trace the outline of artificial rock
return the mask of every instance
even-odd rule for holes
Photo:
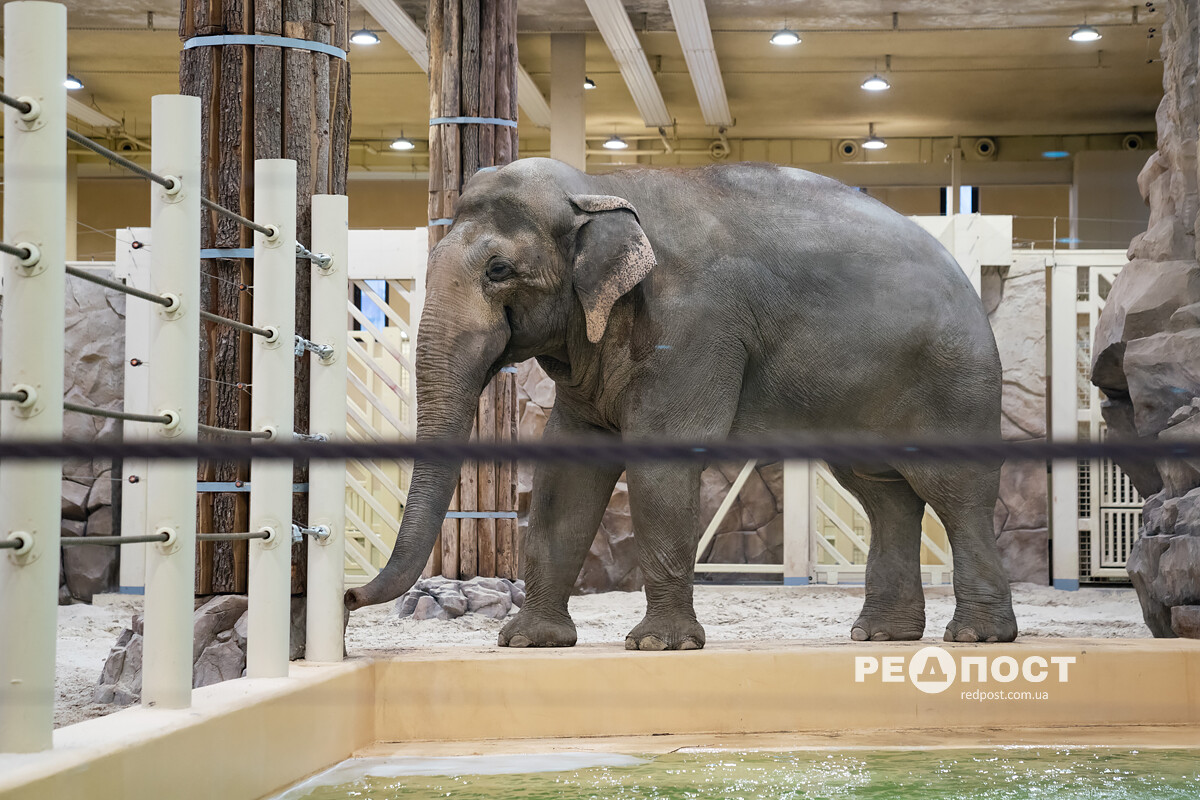
[[[1129,261],[1114,283],[1096,328],[1091,379],[1107,397],[1102,410],[1111,438],[1194,439],[1200,431],[1200,249],[1196,235],[1200,221],[1197,158],[1200,133],[1200,9],[1187,0],[1165,0],[1162,45],[1164,95],[1157,112],[1158,147],[1139,175],[1138,187],[1151,208],[1147,231],[1131,241]],[[1154,636],[1195,635],[1194,610],[1200,602],[1200,462],[1185,460],[1153,464],[1121,463],[1145,500],[1139,537],[1133,547],[1126,567],[1141,602],[1144,619]]]
[[[466,581],[433,577],[420,580],[416,585],[396,601],[395,610],[398,617],[410,617],[416,620],[438,619],[442,620],[458,618],[469,612],[495,619],[503,619],[515,608],[519,608],[525,600],[524,582],[495,577],[479,577]]]

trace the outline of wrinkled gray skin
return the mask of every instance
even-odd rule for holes
[[[746,163],[691,170],[642,170],[590,176],[550,159],[528,159],[472,178],[461,197],[454,226],[430,254],[425,306],[417,345],[418,439],[467,439],[481,390],[502,366],[535,357],[558,386],[546,437],[610,433],[632,438],[720,439],[781,432],[864,433],[890,437],[998,438],[1002,376],[997,349],[980,300],[951,256],[919,227],[873,199],[832,180],[796,169]],[[950,641],[1011,641],[1018,633],[992,529],[999,465],[899,463],[831,465],[839,481],[864,504],[872,529],[863,609],[850,634],[856,640],[918,639],[926,628],[919,559],[922,509],[927,501],[946,525],[953,550],[956,612],[944,635]],[[506,646],[570,646],[577,640],[567,601],[622,468],[581,463],[537,465],[527,534],[522,546],[528,600],[499,635]],[[700,649],[706,637],[693,609],[693,565],[699,530],[699,465],[630,463],[627,483],[647,597],[647,615],[627,636],[628,649]],[[460,465],[416,462],[400,534],[388,564],[371,583],[345,593],[349,609],[392,600],[411,587],[425,565],[453,491]]]

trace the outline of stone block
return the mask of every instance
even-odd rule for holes
[[[396,601],[395,609],[398,616],[403,618],[404,617],[412,616],[417,606],[420,599],[428,595],[424,592],[418,589],[411,589]]]
[[[1167,421],[1180,406],[1189,404],[1192,398],[1200,396],[1200,328],[1185,331],[1160,333],[1128,342],[1124,354],[1124,372],[1133,408],[1135,429],[1140,436],[1149,437],[1157,435],[1167,427]]]
[[[215,640],[208,645],[195,662],[193,673],[193,689],[241,677],[246,667],[246,655],[232,636],[232,631],[223,631],[227,636],[224,641]]]
[[[1049,584],[1049,537],[1047,528],[1025,529],[1009,529],[1001,531],[997,538],[997,542],[1001,555],[1001,560],[1010,582],[1026,582],[1044,586]]]
[[[477,585],[472,586],[473,582],[463,582],[462,587],[462,593],[466,598],[469,610],[474,613],[496,619],[502,619],[507,616],[512,606],[511,596],[507,591],[503,592]]]
[[[244,595],[215,595],[194,611],[193,618],[194,633],[193,640],[193,661],[197,662],[204,650],[214,642],[219,632],[233,629],[238,620],[248,612],[248,598]]]
[[[61,515],[64,520],[72,520],[81,521],[87,519],[87,500],[90,490],[90,485],[64,479],[61,485]]]
[[[89,514],[93,513],[102,506],[111,506],[113,501],[113,483],[111,470],[106,469],[99,474],[92,485],[87,498],[87,507]]]
[[[1163,536],[1140,536],[1131,549],[1126,568],[1141,604],[1144,620],[1154,636],[1162,638],[1175,638],[1170,621],[1170,606],[1163,603],[1157,590],[1160,560],[1169,547],[1173,537]]]
[[[437,602],[431,595],[424,595],[419,598],[412,614],[413,619],[419,620],[438,619],[448,619],[449,615]]]
[[[106,546],[72,546],[63,549],[63,563],[66,584],[72,596],[79,600],[90,603],[94,595],[115,591],[117,587],[118,569],[118,548]]]
[[[1179,637],[1200,639],[1200,605],[1172,606],[1171,613],[1171,626],[1174,633]]]
[[[86,536],[110,536],[114,535],[113,515],[111,506],[101,506],[87,516]],[[120,551],[114,548],[114,552]]]

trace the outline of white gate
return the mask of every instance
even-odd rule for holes
[[[1111,460],[1095,459],[1079,462],[1079,522],[1080,580],[1111,579],[1127,579],[1126,562],[1140,527],[1143,501],[1127,475]],[[1088,253],[1088,263],[1078,265],[1076,303],[1078,341],[1077,356],[1077,396],[1080,439],[1102,440],[1107,432],[1101,416],[1102,394],[1090,381],[1093,342],[1099,317],[1113,282],[1126,261],[1124,252],[1110,255],[1103,253]]]
[[[416,422],[414,361],[417,327],[423,302],[427,247],[425,229],[405,231],[351,231],[347,312],[351,329],[348,346],[347,435],[353,441],[389,441],[414,439]],[[346,586],[361,585],[373,577],[386,562],[394,544],[406,502],[411,475],[411,461],[376,462],[352,460],[347,463],[346,494]]]
[[[784,563],[744,563],[732,564],[700,561],[756,464],[750,460],[743,468],[707,526],[697,546],[695,571],[708,573],[783,574],[785,584],[804,584],[812,581],[825,584],[862,583],[865,578],[865,568],[870,540],[870,528],[866,513],[857,499],[842,486],[823,463],[789,462],[785,464],[784,531]],[[952,578],[952,558],[945,527],[927,506],[921,533],[921,559],[922,581],[936,585],[950,582]]]

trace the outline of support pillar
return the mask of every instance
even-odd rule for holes
[[[783,515],[784,585],[808,585],[812,577],[812,532],[811,528],[813,475],[811,461],[785,461],[783,467],[783,480],[784,502]]]
[[[550,156],[582,171],[586,170],[585,114],[584,101],[585,90],[583,85],[586,78],[585,34],[551,34],[551,111]]]
[[[65,261],[66,99],[62,81],[66,71],[66,11],[63,5],[45,2],[10,2],[4,6],[5,92],[34,105],[27,114],[4,106],[4,242],[32,251],[28,259],[3,254],[4,309],[0,347],[4,392],[26,392],[25,402],[0,401],[0,431],[6,439],[62,440]],[[0,462],[0,538],[20,540],[20,548],[0,550],[0,752],[34,752],[51,747],[54,707],[55,639],[59,576],[61,460]]]
[[[1050,267],[1050,352],[1049,377],[1050,437],[1053,442],[1072,442],[1078,439],[1077,362],[1077,266],[1055,264]],[[1051,569],[1054,588],[1076,591],[1079,587],[1078,466],[1074,460],[1055,460],[1051,468],[1051,514],[1052,560]]]
[[[494,118],[508,123],[446,122],[430,125],[429,241],[431,249],[448,231],[463,185],[478,170],[508,164],[517,157],[517,53],[515,0],[430,0],[427,24],[430,58],[430,120],[465,117]],[[515,463],[504,462],[464,463],[459,484],[439,539],[441,575],[467,579],[477,576],[517,577],[518,557]],[[508,440],[516,438],[516,375],[504,370],[482,392],[474,433],[480,439]],[[432,558],[427,566],[430,572],[439,559]]]

